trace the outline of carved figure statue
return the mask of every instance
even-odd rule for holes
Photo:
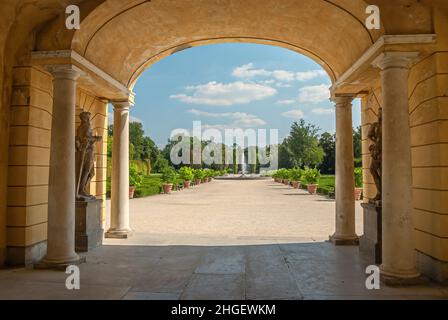
[[[95,143],[102,140],[102,137],[93,135],[90,122],[90,118],[91,114],[88,112],[82,112],[79,116],[81,120],[81,123],[77,130],[76,135],[76,200],[91,200],[96,198],[88,192],[88,188],[92,179],[95,175],[94,160],[94,147]]]
[[[367,137],[372,143],[369,148],[371,159],[370,172],[372,175],[377,189],[377,193],[375,197],[372,201],[375,202],[380,201],[382,197],[382,109],[380,108],[378,112],[378,121],[372,124],[368,132]]]

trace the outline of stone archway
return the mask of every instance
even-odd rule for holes
[[[35,19],[17,30],[36,30],[36,40],[26,39],[18,46],[10,34],[8,42],[20,47],[21,57],[10,63],[9,67],[30,64],[47,78],[51,74],[70,93],[70,100],[64,92],[53,91],[53,112],[57,112],[65,102],[74,107],[76,100],[76,86],[98,99],[114,102],[124,121],[119,125],[126,129],[128,103],[132,101],[132,87],[141,72],[159,59],[189,46],[230,41],[258,42],[282,46],[306,55],[321,64],[333,80],[333,93],[338,109],[339,126],[346,128],[349,123],[350,100],[354,97],[366,97],[374,93],[386,97],[393,93],[384,89],[397,88],[394,82],[399,82],[401,98],[400,105],[388,99],[383,100],[383,107],[392,110],[400,109],[400,116],[389,113],[389,119],[394,119],[389,128],[392,135],[400,134],[393,128],[400,127],[408,133],[408,117],[402,110],[411,107],[413,111],[430,99],[436,103],[427,107],[439,111],[441,92],[426,93],[418,89],[421,83],[432,80],[431,88],[436,88],[443,79],[437,76],[443,68],[438,61],[445,59],[446,43],[437,38],[444,35],[446,9],[437,6],[437,12],[428,4],[415,1],[410,5],[403,3],[391,4],[384,0],[368,1],[357,0],[257,1],[253,0],[201,1],[185,0],[153,1],[137,0],[124,2],[117,0],[79,2],[83,16],[81,29],[75,32],[64,29],[65,14],[49,0],[48,18],[45,22]],[[420,179],[413,191],[419,204],[412,204],[410,173],[404,181],[395,173],[392,160],[390,164],[391,180],[400,182],[393,188],[401,187],[409,201],[403,206],[391,198],[387,212],[401,221],[406,221],[404,226],[391,219],[392,231],[399,236],[390,238],[391,249],[387,257],[391,261],[387,268],[395,277],[414,275],[413,246],[410,241],[414,228],[408,223],[412,212],[428,211],[432,214],[430,218],[419,215],[421,233],[417,233],[416,247],[423,256],[422,268],[431,271],[433,267],[444,271],[445,265],[435,261],[447,261],[443,231],[435,231],[431,224],[440,212],[446,212],[442,199],[444,190],[436,180],[426,181],[418,171]],[[409,133],[415,140],[389,141],[391,150],[399,150],[394,157],[406,154],[404,170],[411,173],[412,166],[418,169],[424,145],[435,146],[430,152],[443,161],[439,151],[443,136],[431,136],[432,129],[416,118],[412,118],[418,128]],[[367,4],[378,4],[382,10],[383,29],[369,31],[364,24]],[[339,174],[343,185],[350,186],[349,167],[340,167]],[[51,143],[51,153],[69,153],[70,138],[67,134],[67,140],[58,151],[55,144]],[[368,101],[364,98],[364,127],[368,126],[374,118],[370,113]],[[340,154],[349,147],[346,132],[339,129]],[[340,219],[339,229],[347,225],[346,206],[336,214]],[[428,189],[438,204],[430,204],[423,198]],[[66,203],[57,209],[71,214],[71,203]],[[374,61],[383,71],[384,77],[381,85],[378,69],[371,66]],[[432,122],[442,127],[438,113],[434,110]],[[396,250],[408,252],[407,257],[394,257]],[[410,76],[393,72],[404,68],[410,70]],[[434,73],[428,79],[424,70],[429,65]],[[352,201],[347,194],[339,194],[348,205]],[[33,16],[34,8],[22,14],[22,17]],[[429,168],[441,167],[439,162],[429,162]],[[409,154],[414,141],[414,156],[414,165]],[[408,99],[405,87],[415,88]],[[47,80],[31,79],[37,86]],[[424,141],[417,141],[422,132],[428,138]],[[50,69],[50,74],[43,68],[48,65],[58,65]],[[409,13],[420,19],[408,21]],[[412,54],[398,54],[394,52],[418,53],[418,59]],[[428,232],[437,234],[431,238],[425,236]],[[8,199],[11,209],[17,204]],[[122,155],[126,154],[126,147],[123,143]],[[396,198],[403,194],[392,192]],[[125,164],[119,172],[126,172]],[[50,185],[57,185],[57,181],[50,181]],[[347,236],[346,232],[339,232],[343,236]]]

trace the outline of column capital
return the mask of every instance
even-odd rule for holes
[[[58,64],[54,65],[45,65],[44,68],[50,73],[51,73],[55,80],[56,79],[66,79],[75,81],[81,76],[85,74],[82,70],[74,65],[70,64]]]
[[[109,102],[113,105],[114,109],[125,109],[129,110],[133,105],[134,107],[134,103],[128,100],[123,100],[125,101],[111,101]]]
[[[340,107],[351,106],[351,104],[356,95],[344,95],[342,96],[332,96],[330,100],[334,103],[336,107]]]
[[[420,54],[419,52],[384,52],[379,55],[372,63],[373,67],[383,70],[381,71],[392,68],[396,68],[409,69],[412,63],[417,59]]]

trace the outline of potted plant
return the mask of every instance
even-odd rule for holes
[[[137,167],[135,165],[131,165],[129,169],[129,199],[133,199],[135,194],[136,188],[140,187],[141,184],[143,180],[143,175],[142,173],[138,171]]]
[[[286,169],[281,169],[281,173],[283,185],[284,184],[289,186],[290,182],[290,170]]]
[[[184,182],[184,188],[189,188],[190,186],[191,181],[194,179],[193,169],[185,166],[179,169],[179,176]]]
[[[356,168],[354,169],[355,187],[355,200],[357,201],[361,200],[362,193],[363,189],[363,169],[361,168]]]
[[[279,174],[279,172],[278,171],[274,171],[272,175],[273,180],[278,183],[280,179]]]
[[[204,175],[202,179],[202,182],[206,183],[211,181],[211,177],[212,171],[211,169],[204,169],[203,171]]]
[[[201,169],[195,169],[193,172],[194,175],[195,185],[197,185],[201,184],[201,182],[204,177],[204,171]]]
[[[307,168],[304,173],[304,176],[307,183],[307,189],[310,194],[316,194],[318,186],[318,183],[321,175],[319,170],[315,168]]]
[[[303,171],[299,168],[295,168],[290,171],[290,176],[292,183],[293,188],[295,189],[299,189],[301,184],[302,172]]]
[[[173,189],[173,185],[176,179],[176,174],[175,170],[171,167],[168,167],[163,170],[161,178],[162,180],[162,184],[163,190],[165,194],[169,194],[172,190]]]

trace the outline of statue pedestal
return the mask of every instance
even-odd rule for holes
[[[104,231],[102,228],[102,217],[101,212],[102,200],[94,199],[92,200],[76,201],[75,233],[75,248],[76,252],[85,252],[102,245]]]
[[[363,214],[364,234],[360,238],[360,244],[359,248],[361,256],[369,263],[374,264],[381,264],[382,260],[382,213],[381,206],[376,204],[368,203],[362,203],[361,205],[363,208]]]

